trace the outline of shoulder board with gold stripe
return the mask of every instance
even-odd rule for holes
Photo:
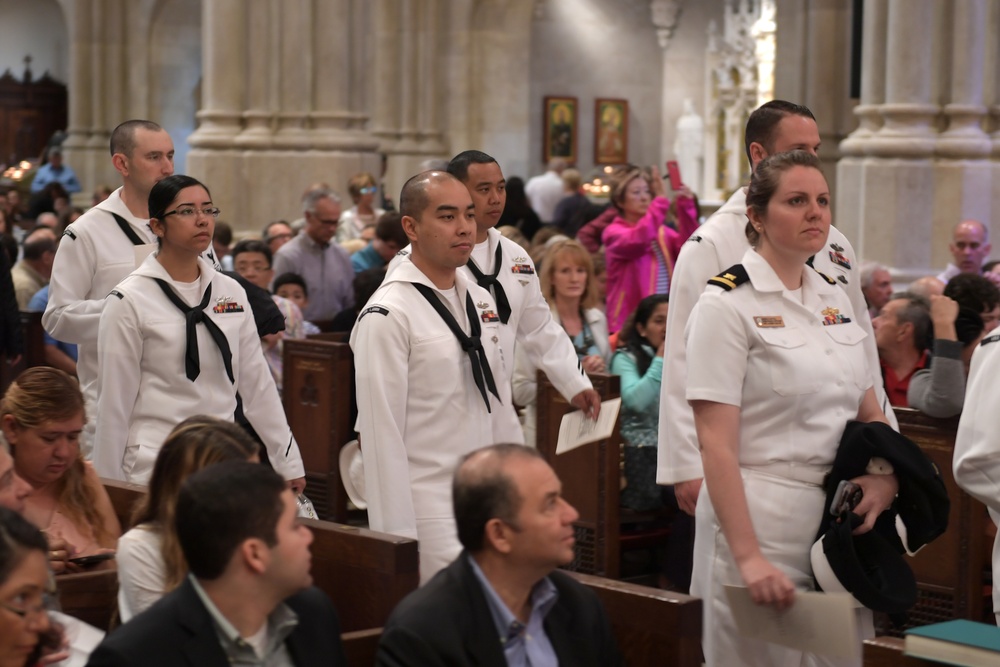
[[[708,284],[718,286],[727,291],[734,289],[740,285],[749,281],[749,277],[744,268],[741,264],[737,264],[718,275],[708,280]]]
[[[828,276],[817,269],[813,268],[817,274],[823,278],[826,282],[832,285],[836,285],[838,283],[834,279]]]

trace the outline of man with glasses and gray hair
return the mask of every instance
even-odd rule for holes
[[[303,314],[306,319],[313,322],[331,320],[337,313],[355,304],[352,286],[354,274],[349,255],[335,243],[331,243],[337,231],[341,214],[341,199],[331,190],[325,187],[308,190],[302,201],[305,222],[304,231],[282,246],[275,255],[273,267],[276,276],[292,271],[302,276],[308,286],[309,302]]]

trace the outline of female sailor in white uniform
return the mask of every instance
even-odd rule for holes
[[[741,263],[712,279],[695,308],[686,333],[689,372],[686,396],[692,405],[705,471],[705,484],[698,502],[692,594],[704,598],[703,646],[707,666],[751,665],[860,664],[860,637],[855,661],[839,662],[738,635],[723,587],[727,585],[747,587],[754,602],[783,609],[794,603],[795,590],[813,588],[809,554],[824,507],[823,475],[831,468],[847,420],[886,421],[873,392],[862,342],[866,334],[856,323],[850,300],[840,287],[805,262],[825,247],[830,226],[829,191],[816,157],[801,151],[770,156],[755,169],[747,197],[750,248]],[[890,504],[898,486],[893,475],[857,478],[865,497],[855,512],[866,517],[862,530],[870,530],[878,514]],[[871,632],[870,614],[861,609],[863,635]]]
[[[149,195],[150,226],[160,247],[110,293],[101,318],[98,340],[99,371],[97,425],[93,462],[101,476],[142,484],[147,484],[158,450],[168,433],[180,421],[199,413],[232,421],[239,392],[246,417],[264,443],[272,466],[299,492],[304,486],[304,467],[265,360],[246,293],[236,281],[220,273],[200,255],[211,243],[217,212],[206,187],[191,177],[175,174],[156,183]]]

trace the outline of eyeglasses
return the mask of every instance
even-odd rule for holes
[[[363,195],[369,194],[373,194],[377,192],[377,188],[374,186],[366,186],[368,187],[363,187],[359,189],[359,193]]]
[[[29,606],[28,598],[35,597],[23,593],[14,597],[12,601],[0,602],[0,608],[4,609],[24,619],[30,615],[39,616],[44,616],[49,611],[57,608],[56,601],[56,589],[54,581],[50,581],[49,585],[42,594],[38,603]]]
[[[171,215],[176,215],[183,218],[190,218],[201,215],[207,217],[218,218],[220,213],[220,209],[216,207],[198,209],[191,207],[183,207],[164,213],[164,217]]]

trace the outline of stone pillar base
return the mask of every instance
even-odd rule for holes
[[[212,193],[214,203],[223,211],[219,219],[227,222],[238,232],[258,234],[266,223],[280,219],[291,221],[301,217],[300,199],[303,191],[312,183],[321,182],[329,184],[340,196],[345,209],[352,205],[347,190],[347,182],[352,175],[360,171],[368,171],[378,176],[380,169],[380,158],[375,152],[340,152],[264,150],[260,151],[192,149],[187,158],[187,172],[207,184]]]
[[[841,160],[838,166],[838,189],[836,197],[835,223],[851,241],[860,258],[877,261],[894,268],[899,276],[918,276],[941,272],[951,259],[948,249],[953,226],[963,219],[977,219],[989,225],[992,210],[1000,210],[1000,189],[992,184],[1000,182],[1000,166],[982,160],[919,160],[850,157]]]

